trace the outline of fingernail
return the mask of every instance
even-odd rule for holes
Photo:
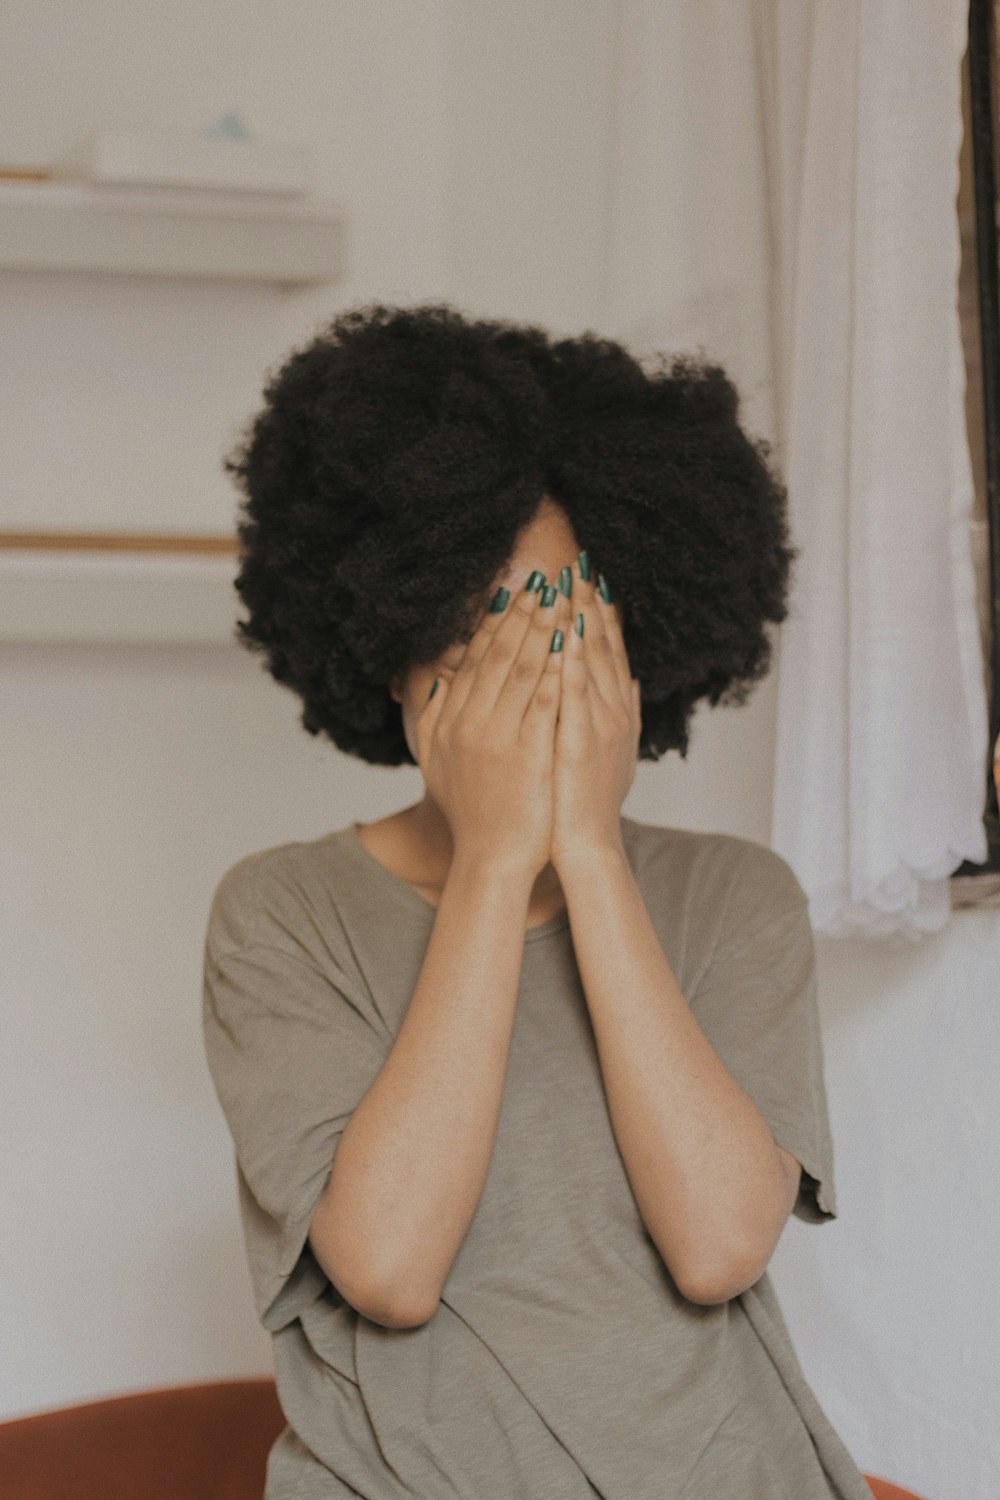
[[[552,641],[550,647],[550,652],[558,652],[563,649],[564,635],[563,631],[557,628],[553,634]]]
[[[584,636],[584,617],[582,612],[578,612],[575,627],[578,634],[581,638]]]
[[[566,597],[570,597],[572,588],[572,571],[570,567],[565,566],[560,570],[559,583],[559,588]]]
[[[554,586],[546,584],[539,596],[539,600],[540,606],[544,607],[551,606],[554,602],[557,596],[558,591]]]
[[[612,600],[610,589],[603,574],[599,572],[597,576],[599,581],[598,586],[598,592],[606,603],[610,604]]]
[[[525,591],[537,592],[545,582],[545,574],[538,570],[533,570],[525,585]]]
[[[428,699],[432,698],[438,686],[441,677],[436,677],[429,692]]]
[[[502,611],[506,606],[510,597],[509,590],[504,587],[500,587],[497,591],[490,606],[489,613],[497,613]]]
[[[580,574],[581,578],[586,581],[590,580],[591,574],[589,558],[586,550],[581,550],[578,558]]]

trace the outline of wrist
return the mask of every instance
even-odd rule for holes
[[[565,845],[552,851],[552,863],[561,881],[571,878],[575,871],[586,873],[605,869],[610,865],[627,861],[624,843],[620,836],[609,836],[601,840],[591,839],[574,844]]]
[[[499,889],[506,899],[517,900],[523,893],[525,901],[530,897],[538,872],[522,857],[512,853],[499,853],[495,848],[487,851],[467,846],[455,846],[448,874],[449,882],[453,879],[463,890],[482,893]]]

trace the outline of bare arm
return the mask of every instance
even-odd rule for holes
[[[312,1219],[309,1238],[319,1264],[348,1301],[366,1316],[389,1327],[408,1327],[426,1321],[436,1310],[442,1288],[477,1207],[491,1162],[502,1097],[523,956],[524,933],[534,874],[511,863],[492,867],[456,856],[445,883],[420,975],[396,1040],[380,1072],[354,1112],[339,1141],[330,1178]]]
[[[801,1165],[775,1141],[759,1109],[722,1063],[692,1012],[668,962],[622,847],[581,854],[561,867],[577,959],[594,1028],[612,1123],[640,1213],[678,1287],[689,1300],[710,1305],[726,1301],[756,1282],[765,1269],[797,1197]]]
[[[421,971],[398,1035],[378,1075],[350,1117],[334,1156],[330,1179],[311,1223],[310,1239],[319,1263],[350,1303],[373,1320],[395,1328],[415,1325],[430,1318],[477,1207],[492,1158],[518,993],[526,920],[536,876],[547,864],[552,816],[552,743],[558,707],[561,652],[553,649],[568,614],[569,598],[551,586],[538,595],[543,574],[535,569],[509,609],[510,590],[501,586],[452,674],[442,675],[436,696],[429,694],[416,722],[417,758],[432,797],[450,825],[453,843],[450,864]]]
[[[595,1035],[610,1119],[639,1212],[678,1288],[690,1300],[712,1305],[735,1297],[761,1276],[795,1201],[801,1167],[775,1140],[759,1108],[722,1062],[682,992],[662,946],[625,851],[620,808],[635,774],[642,722],[640,682],[633,677],[619,617],[605,580],[600,595],[577,566],[572,589],[585,629],[571,633],[563,674],[557,735],[552,858],[566,896],[575,953]]]

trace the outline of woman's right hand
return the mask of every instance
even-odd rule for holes
[[[554,735],[560,700],[562,651],[550,650],[555,629],[568,633],[572,622],[572,601],[558,589],[552,605],[540,604],[545,584],[536,591],[523,590],[498,613],[486,612],[454,672],[442,672],[437,688],[416,720],[419,765],[431,796],[444,813],[452,833],[454,856],[513,866],[537,876],[549,861],[552,835]]]

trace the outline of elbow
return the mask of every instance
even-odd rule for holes
[[[678,1284],[679,1289],[686,1300],[700,1305],[709,1306],[720,1305],[739,1295],[754,1283],[746,1278],[731,1278],[719,1278],[709,1280],[705,1278],[686,1279]]]
[[[678,1283],[679,1289],[686,1300],[699,1305],[708,1306],[720,1305],[738,1295],[747,1287],[720,1281],[709,1282],[703,1281],[690,1282],[686,1280],[683,1284]]]
[[[416,1296],[412,1290],[401,1289],[396,1285],[362,1276],[354,1277],[343,1272],[339,1266],[328,1263],[317,1253],[316,1258],[330,1281],[346,1302],[365,1318],[386,1328],[403,1329],[420,1326],[428,1322],[436,1312],[440,1299]]]
[[[352,1306],[368,1320],[390,1329],[405,1329],[419,1327],[430,1321],[439,1305],[439,1299],[431,1306],[429,1302],[418,1303],[408,1301],[402,1298],[376,1294],[362,1296],[356,1299],[346,1297]]]
[[[720,1234],[710,1251],[705,1249],[693,1262],[689,1245],[680,1274],[675,1275],[675,1284],[687,1300],[706,1306],[718,1305],[733,1299],[757,1283],[766,1271],[798,1192],[798,1177],[787,1173],[782,1199],[771,1205],[770,1219],[762,1217],[769,1203],[761,1194],[756,1218],[751,1229],[723,1248]]]
[[[713,1245],[693,1258],[689,1244],[678,1274],[674,1277],[677,1287],[687,1300],[706,1306],[719,1305],[740,1295],[758,1282],[766,1271],[791,1208],[786,1201],[774,1207],[770,1223],[763,1223],[759,1217],[748,1232],[723,1245],[721,1234],[717,1234]],[[790,1195],[792,1186],[790,1182],[785,1197]]]
[[[755,1284],[766,1271],[767,1261],[761,1263],[759,1258],[751,1263],[746,1260],[735,1261],[709,1272],[702,1266],[674,1279],[678,1289],[687,1300],[700,1305],[709,1306],[720,1305],[738,1296]]]
[[[440,1298],[417,1294],[412,1287],[401,1288],[399,1278],[373,1276],[370,1266],[363,1270],[352,1267],[351,1260],[330,1242],[333,1237],[310,1231],[310,1243],[315,1259],[337,1292],[362,1316],[387,1328],[400,1329],[416,1327],[428,1322],[437,1310]]]
[[[434,1315],[440,1303],[440,1296],[416,1285],[413,1280],[398,1276],[386,1276],[364,1285],[358,1300],[349,1299],[363,1316],[385,1327],[401,1329],[417,1327],[427,1323]]]
[[[387,1328],[402,1329],[420,1326],[432,1318],[440,1302],[440,1289],[420,1286],[413,1277],[400,1272],[398,1265],[387,1267],[380,1256],[372,1255],[370,1241],[366,1246],[363,1236],[345,1234],[343,1226],[357,1222],[356,1214],[333,1201],[332,1174],[312,1216],[308,1237],[315,1259],[331,1283],[349,1305],[365,1318]]]

